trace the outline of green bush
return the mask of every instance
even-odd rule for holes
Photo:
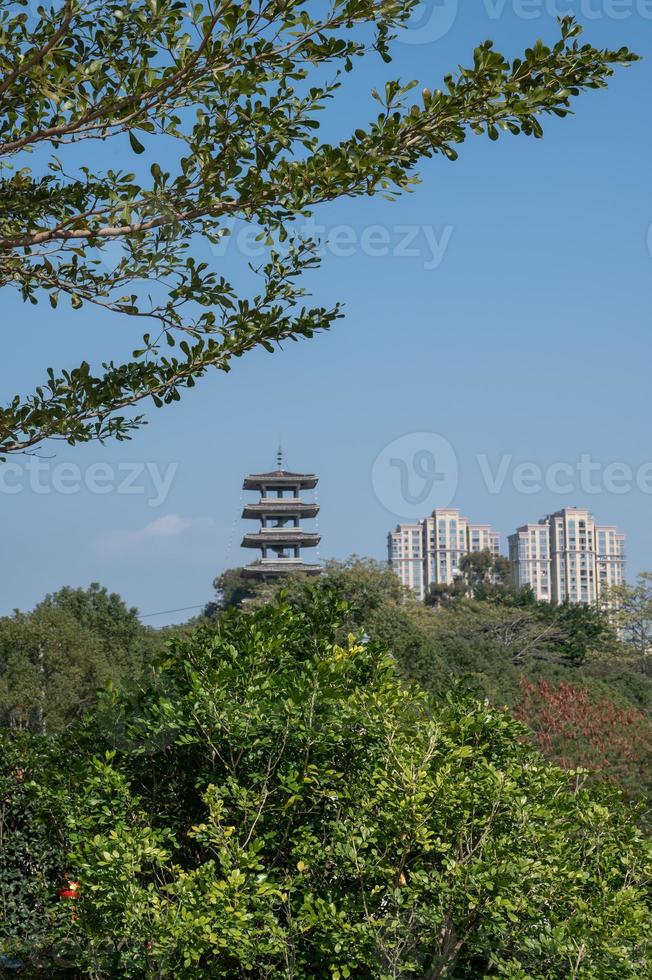
[[[650,975],[652,922],[645,892],[649,882],[649,851],[615,790],[585,787],[584,779],[548,764],[522,740],[524,730],[504,713],[464,697],[437,707],[422,693],[399,682],[393,658],[376,642],[352,636],[337,644],[346,612],[338,600],[318,588],[300,609],[282,601],[252,614],[230,613],[192,637],[174,641],[159,668],[158,686],[121,712],[124,726],[121,744],[83,764],[84,778],[75,777],[66,819],[71,872],[80,883],[80,898],[62,928],[61,946],[80,975],[194,977],[395,978],[400,977],[637,978]],[[103,732],[91,729],[83,737],[100,748]],[[121,706],[107,705],[102,719]]]
[[[140,624],[136,609],[128,609],[120,598],[94,582],[87,590],[66,587],[48,596],[31,611],[0,618],[0,726],[25,729],[41,734],[63,732],[95,705],[97,689],[108,683],[127,685],[141,679],[152,651],[162,645],[158,634]]]
[[[57,961],[55,948],[61,945],[70,926],[70,913],[59,903],[59,891],[65,884],[67,872],[67,856],[66,823],[69,817],[71,783],[67,779],[67,770],[61,744],[53,739],[0,730],[0,954],[10,961],[23,962],[23,972],[48,968],[51,972]]]

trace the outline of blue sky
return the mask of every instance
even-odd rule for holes
[[[328,333],[270,356],[260,351],[237,363],[230,376],[214,375],[173,408],[149,412],[150,422],[129,444],[54,448],[38,474],[16,459],[0,494],[5,555],[0,580],[0,613],[29,608],[49,590],[99,580],[146,615],[208,601],[214,575],[251,557],[240,549],[243,473],[271,468],[281,431],[288,467],[319,473],[321,558],[359,554],[384,558],[386,531],[417,508],[400,492],[395,459],[404,459],[412,497],[424,486],[414,467],[416,453],[433,449],[440,476],[423,506],[450,503],[476,521],[491,522],[505,537],[518,525],[566,505],[588,505],[603,523],[616,523],[628,536],[629,578],[652,566],[652,446],[649,401],[652,213],[650,93],[652,78],[652,1],[635,0],[466,0],[466,4],[428,0],[396,49],[392,66],[371,59],[349,82],[331,126],[343,132],[370,119],[375,112],[369,91],[393,75],[434,87],[445,73],[470,60],[474,44],[490,36],[498,49],[513,57],[537,38],[555,38],[554,12],[574,12],[585,23],[587,40],[599,45],[628,45],[648,58],[616,76],[608,90],[581,97],[574,118],[547,120],[545,140],[470,138],[454,165],[441,158],[424,163],[417,191],[392,203],[379,199],[338,202],[314,215],[329,240],[321,269],[309,282],[317,302],[344,301],[347,316]],[[133,346],[133,325],[95,313],[28,307],[5,289],[2,298],[6,340],[0,375],[3,397],[32,388],[48,365],[71,366],[84,356],[95,361]],[[237,227],[223,254],[204,254],[232,274],[247,260],[248,241]],[[155,626],[187,617],[176,614],[147,619]]]

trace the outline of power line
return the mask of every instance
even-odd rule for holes
[[[234,517],[230,530],[225,559],[227,567],[229,561],[235,535],[236,527],[240,512],[242,510],[244,494],[244,487],[240,488],[240,505]],[[140,615],[139,619],[153,618],[165,615],[169,615],[180,612],[191,611],[197,609],[204,608],[209,603],[203,602],[201,604],[158,612]]]
[[[153,613],[140,615],[141,619],[154,617],[192,610],[200,608],[204,608],[207,604],[206,602],[200,604],[191,606],[174,609]]]

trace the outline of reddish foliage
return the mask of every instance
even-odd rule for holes
[[[513,713],[531,729],[533,741],[541,752],[565,768],[583,767],[615,781],[632,796],[640,796],[650,781],[652,757],[652,722],[646,714],[634,708],[621,708],[608,699],[592,702],[589,689],[566,683],[554,685],[541,678],[536,684],[523,678],[523,701]]]

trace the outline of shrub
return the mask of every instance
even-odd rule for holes
[[[85,764],[85,776],[67,813],[72,872],[81,885],[75,916],[62,941],[77,971],[94,976],[216,977],[373,978],[421,977],[598,978],[637,978],[650,975],[649,852],[616,790],[585,785],[585,779],[547,763],[523,739],[525,729],[506,714],[466,697],[436,707],[422,692],[399,682],[393,659],[381,645],[353,635],[338,644],[345,608],[322,589],[300,608],[281,601],[251,614],[233,611],[191,637],[174,641],[159,666],[159,685],[123,714],[125,728],[120,745]],[[102,731],[86,733],[101,748]]]

